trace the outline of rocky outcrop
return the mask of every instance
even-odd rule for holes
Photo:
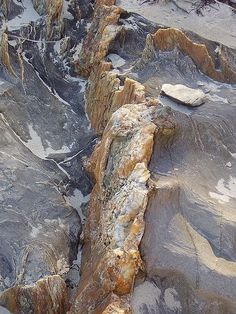
[[[33,5],[35,10],[42,16],[44,15],[46,16],[47,32],[47,36],[48,38],[52,37],[53,33],[54,30],[55,33],[55,29],[53,30],[53,28],[59,28],[57,29],[60,34],[62,27],[63,29],[62,13],[64,2],[63,0],[46,0],[48,1],[40,0],[32,0]],[[53,23],[58,25],[53,27]]]
[[[154,34],[150,34],[147,36],[146,45],[142,57],[137,66],[142,68],[145,64],[155,57],[155,53],[160,54],[163,52],[178,50],[192,59],[195,64],[200,70],[211,78],[218,81],[230,83],[236,83],[236,71],[225,56],[224,49],[220,49],[217,53],[217,55],[215,58],[212,54],[207,48],[205,44],[198,43],[193,40],[180,30],[173,28],[169,28],[165,29],[160,29]],[[218,66],[215,65],[217,59]]]
[[[80,209],[81,203],[73,201],[77,195],[81,195],[83,206],[87,199],[82,197],[90,193],[92,184],[82,168],[81,158],[89,154],[92,131],[88,129],[88,123],[84,111],[83,92],[85,81],[77,77],[65,76],[65,55],[71,57],[73,53],[65,41],[57,41],[48,41],[46,23],[48,16],[44,14],[40,17],[34,10],[30,1],[23,1],[18,5],[25,9],[14,19],[7,21],[8,31],[5,32],[5,23],[2,31],[0,85],[0,248],[0,313],[3,307],[9,309],[11,313],[66,313],[69,307],[69,288],[71,284],[66,275],[76,260],[82,225],[78,212],[70,204]],[[49,5],[48,1],[49,14],[57,19],[57,8]],[[76,29],[77,37],[71,34],[71,40],[75,46],[82,30]],[[14,16],[13,6],[9,6],[8,17]],[[70,19],[70,23],[76,24],[76,21]],[[63,17],[58,15],[58,22]],[[76,274],[80,274],[77,266]],[[66,90],[67,96],[62,95]],[[31,23],[31,14],[34,19]],[[84,20],[84,26],[88,22]],[[69,33],[71,28],[67,27]],[[82,136],[80,141],[78,135]],[[86,14],[85,10],[81,13]]]
[[[0,52],[1,62],[3,66],[5,66],[9,73],[10,74],[14,76],[16,76],[16,74],[12,66],[9,53],[8,46],[8,36],[6,32],[5,31],[2,35],[1,39],[0,48]]]
[[[166,119],[171,118],[175,128],[172,133],[157,132],[152,158],[149,167],[151,174],[151,181],[154,188],[150,195],[145,217],[145,231],[140,248],[146,267],[147,277],[143,282],[139,282],[135,288],[132,303],[136,313],[144,313],[147,308],[150,312],[162,313],[162,309],[168,313],[199,313],[199,308],[204,313],[235,313],[236,260],[233,238],[236,230],[235,215],[233,209],[235,205],[235,177],[232,171],[235,166],[235,157],[227,150],[228,140],[231,134],[235,134],[235,107],[221,104],[214,104],[215,114],[207,116],[206,112],[213,106],[209,99],[203,106],[197,107],[195,112],[190,115],[176,110],[170,110],[165,112]],[[235,153],[236,145],[234,139],[231,143],[231,149]],[[163,123],[159,119],[158,126]],[[222,127],[227,122],[227,128]],[[219,148],[221,142],[223,146]]]
[[[41,160],[35,156],[26,148],[13,131],[1,113],[0,124],[1,135],[0,142],[1,151],[0,156],[1,201],[0,208],[1,229],[0,238],[0,305],[7,307],[12,313],[27,312],[41,313],[53,310],[53,313],[62,313],[67,306],[68,301],[65,281],[59,276],[67,272],[71,262],[75,257],[81,228],[79,216],[73,208],[67,205],[59,190],[63,180],[63,176],[52,163]],[[1,96],[1,105],[3,97],[8,97],[8,92],[6,96]]]
[[[77,72],[83,76],[88,77],[91,71],[95,65],[100,63],[106,55],[110,44],[114,39],[117,35],[121,29],[121,27],[117,25],[120,15],[124,11],[120,8],[115,6],[97,5],[94,15],[92,23],[90,27],[87,35],[83,43],[82,49],[79,55],[78,61],[76,61],[76,66]]]
[[[89,169],[93,172],[96,182],[91,197],[90,208],[85,230],[85,243],[82,264],[82,275],[76,299],[70,313],[104,313],[96,308],[102,303],[106,303],[109,308],[115,306],[112,299],[108,302],[113,294],[117,295],[119,301],[127,307],[128,301],[124,302],[132,289],[135,277],[142,264],[139,251],[139,245],[144,229],[144,214],[148,199],[148,189],[146,185],[149,178],[148,163],[151,156],[153,144],[153,137],[156,127],[152,122],[155,116],[156,107],[145,103],[141,104],[124,105],[113,114],[104,132],[102,140],[95,150],[90,160]],[[126,313],[122,305],[121,313]]]
[[[22,13],[23,10],[21,6],[16,3],[12,0],[0,0],[0,10],[3,15],[5,19],[9,19],[13,18],[19,14]]]
[[[111,63],[101,62],[100,64],[94,67],[90,75],[86,92],[86,109],[92,126],[98,134],[101,134],[105,128],[112,114],[119,108],[125,104],[140,103],[145,101],[145,87],[138,82],[128,78],[125,78],[123,85],[117,74],[111,71]]]
[[[4,33],[1,58],[0,86],[0,228],[0,311],[4,307],[15,313],[127,314],[166,313],[170,314],[235,313],[235,260],[235,155],[235,86],[214,81],[235,82],[235,50],[186,31],[164,27],[115,6],[115,0],[97,0],[47,1],[33,0],[34,5],[24,6],[19,1],[20,17],[13,10],[16,1],[0,1],[4,6],[4,17],[17,17],[14,21],[8,23],[8,36]],[[199,1],[123,1],[116,1],[133,6],[142,14],[159,15],[161,10],[168,8],[167,20],[174,13],[191,15]],[[187,92],[191,94],[200,88],[204,97],[204,106],[189,108],[177,104],[176,100],[190,104]],[[162,84],[185,86],[177,96]],[[160,96],[161,86],[165,92],[169,97]],[[85,224],[80,240],[82,224],[79,215]],[[76,76],[75,70],[88,79]],[[102,138],[99,143],[93,130]],[[89,160],[88,156],[98,142]]]
[[[68,309],[68,297],[67,288],[65,283],[63,279],[59,276],[55,275],[38,280],[35,285],[19,286],[14,287],[4,291],[4,292],[0,297],[0,303],[12,313],[30,313],[41,314],[42,312],[64,314]]]
[[[197,108],[196,116],[192,117],[193,112],[176,108],[160,107],[154,116],[157,127],[154,150],[149,167],[151,176],[147,184],[154,189],[148,195],[148,204],[146,209],[145,232],[141,245],[141,250],[144,261],[144,277],[141,281],[136,277],[133,296],[126,295],[127,303],[135,313],[153,312],[158,313],[199,313],[199,308],[205,313],[235,313],[234,294],[226,287],[229,280],[234,287],[235,275],[234,251],[228,241],[232,241],[234,219],[231,215],[231,230],[224,217],[218,230],[216,221],[225,214],[207,198],[206,192],[217,187],[217,193],[209,193],[219,201],[230,202],[230,209],[234,201],[233,193],[234,177],[221,186],[213,180],[219,174],[223,175],[217,160],[231,158],[227,167],[233,167],[233,158],[224,150],[218,149],[220,143],[229,140],[234,115],[232,109],[227,108],[228,114],[223,113],[222,102],[225,98],[215,97],[208,95],[205,106]],[[180,31],[175,30],[178,34],[173,39],[167,30],[163,30],[163,41],[147,46],[141,60],[151,65],[136,74],[140,79],[148,70],[155,76],[160,68],[163,74],[173,69],[168,67],[168,51],[177,51],[176,58],[183,58],[183,63],[176,61],[174,70],[178,75],[171,79],[186,83],[193,73],[199,81],[203,79],[202,85],[211,86],[206,75],[199,73],[198,68],[210,77],[217,75],[219,80],[227,81],[234,78],[232,58],[227,58],[227,66],[220,71],[212,53],[209,43],[197,44]],[[103,234],[106,223],[101,222],[104,215],[109,216],[107,209],[110,199],[104,198],[96,184],[93,192],[87,228],[90,228],[85,242],[82,272],[85,271],[73,310],[81,308],[83,301],[91,292],[94,304],[89,308],[90,300],[87,305],[91,313],[101,313],[108,305],[116,311],[111,298],[118,294],[116,290],[112,290],[109,277],[101,271],[96,272],[101,264],[94,257],[87,268],[93,270],[92,264],[97,265],[93,282],[101,282],[94,288],[91,284],[89,272],[85,266],[93,251],[105,252],[89,244],[91,240],[88,235],[95,234],[94,242]],[[99,79],[110,83],[112,88],[106,88],[107,94],[120,86],[120,76],[111,71],[111,64],[103,63],[89,77],[90,85],[87,89],[87,99],[92,99],[92,90],[97,95],[103,95],[102,88],[99,84]],[[104,176],[107,180],[102,179],[103,190],[112,194],[116,183],[109,177]],[[94,152],[90,168],[98,174],[97,165],[101,163],[99,150]],[[156,67],[156,73],[151,72],[155,68],[150,61],[158,55],[159,51],[163,53]],[[116,162],[106,160],[105,173],[112,173],[113,168],[109,168],[110,163],[117,170]],[[97,209],[97,194],[100,202],[105,201],[99,213],[92,214],[92,209]],[[229,134],[223,130],[224,121],[228,121],[230,116],[232,121],[228,123]],[[213,106],[216,112],[214,118],[205,115]],[[97,294],[103,295],[100,308],[96,303]],[[212,89],[216,86],[221,86],[223,94],[232,95],[230,91],[226,92],[222,85],[215,83]],[[87,106],[89,113],[97,109],[91,102]],[[120,201],[120,188],[116,189],[116,204]],[[124,150],[123,146],[114,150],[119,156]],[[128,106],[124,105],[114,113],[113,117]],[[100,253],[104,262],[102,269],[106,266],[105,253]],[[216,129],[217,137],[212,136],[212,128]],[[124,297],[119,307],[123,313]],[[196,217],[203,211],[201,222]],[[106,151],[106,146],[101,144],[101,151]],[[95,122],[95,117],[99,115],[98,111],[91,120]],[[218,99],[217,110],[213,102]],[[209,227],[210,221],[214,222],[214,227]],[[102,143],[107,134],[105,128]],[[103,282],[106,288],[98,290],[98,286],[104,287]],[[121,119],[115,123],[120,127]],[[181,71],[184,65],[188,71]],[[213,155],[214,165],[210,165]],[[92,85],[96,80],[97,72],[98,82]],[[222,116],[219,122],[214,120]],[[211,213],[217,216],[214,220]],[[198,168],[199,160],[203,160]],[[112,238],[109,233],[108,242]],[[103,101],[98,108],[102,108]],[[95,179],[99,183],[99,177]],[[236,146],[230,141],[231,145]]]

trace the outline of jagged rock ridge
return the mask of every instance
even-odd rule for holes
[[[34,18],[32,24],[19,22],[17,15],[25,12],[23,6],[12,1],[1,1],[3,15],[1,55],[2,65],[0,107],[4,136],[2,156],[4,191],[4,199],[1,217],[9,220],[9,241],[18,247],[14,252],[0,251],[3,257],[1,273],[2,292],[0,296],[0,304],[13,312],[96,313],[235,313],[235,257],[234,242],[235,224],[234,220],[235,194],[235,92],[235,50],[227,45],[230,35],[223,41],[220,35],[218,43],[212,41],[214,32],[205,39],[191,32],[156,24],[154,18],[147,9],[163,6],[172,7],[172,2],[140,5],[146,18],[150,15],[151,22],[139,15],[130,13],[114,5],[115,1],[79,1],[27,2]],[[201,89],[206,95],[204,106],[194,109],[186,108],[160,94],[162,84],[182,84],[195,89]],[[17,215],[31,215],[24,230],[16,225],[13,234],[11,224],[15,221],[9,209],[16,206],[15,189],[19,189],[20,206],[16,211]],[[17,253],[28,246],[34,248],[28,259],[22,256],[24,263],[16,259]],[[87,158],[95,142],[94,130],[101,139],[88,161]],[[81,240],[79,239],[82,213],[87,216]],[[186,1],[176,1],[174,11],[177,15]],[[75,259],[79,243],[83,245],[82,258]],[[93,185],[88,208],[84,206],[90,192]],[[138,1],[134,0],[129,3],[136,10]],[[220,10],[228,13],[228,7],[219,6]],[[197,0],[186,14],[193,16],[191,11]],[[74,277],[77,271],[81,276],[80,280]],[[85,114],[90,118],[91,130]],[[116,1],[126,7],[125,1]],[[48,252],[47,245],[52,249],[53,253]],[[16,264],[14,276],[11,271]]]

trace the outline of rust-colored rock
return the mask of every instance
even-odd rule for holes
[[[1,41],[0,52],[1,62],[6,68],[11,75],[16,76],[16,74],[11,63],[11,62],[8,49],[8,36],[6,32],[5,31],[2,35]]]
[[[218,60],[220,64],[219,70],[215,65],[214,57],[210,53],[205,44],[195,43],[180,30],[173,28],[168,28],[166,29],[160,29],[154,34],[149,34],[147,37],[146,46],[139,66],[153,56],[153,51],[168,51],[173,50],[176,48],[191,58],[200,70],[214,80],[231,83],[236,83],[236,71],[232,68],[227,60],[224,56],[227,52],[222,49],[218,53]]]
[[[47,22],[47,34],[50,38],[51,35],[52,27],[53,22],[56,21],[60,24],[60,20],[63,7],[63,0],[49,0],[51,1],[47,1]]]
[[[123,298],[114,294],[115,293],[111,293],[93,312],[95,314],[100,314],[98,313],[107,314],[130,314],[132,313],[130,305],[130,301],[129,298],[123,297]]]
[[[43,309],[44,313],[64,314],[68,308],[68,301],[67,288],[65,283],[63,279],[57,275],[46,277],[37,281],[35,285],[17,286],[8,289],[3,292],[0,298],[1,305],[2,305],[9,309],[12,313],[16,314],[21,313],[28,313],[41,314]]]
[[[106,55],[108,51],[110,44],[114,39],[122,27],[117,25],[120,15],[124,11],[120,8],[115,6],[110,6],[98,5],[95,11],[93,20],[88,33],[84,41],[82,49],[78,59],[75,63],[78,73],[86,77],[88,77],[93,67],[97,64],[99,64]]]
[[[128,78],[126,78],[124,82],[124,86],[121,86],[120,80],[117,76],[117,74],[111,71],[111,64],[106,62],[102,62],[93,69],[89,78],[89,82],[88,87],[86,93],[86,109],[91,122],[92,127],[96,130],[99,134],[102,133],[110,118],[112,114],[119,108],[125,104],[140,103],[145,101],[145,87],[138,82]]]
[[[82,261],[82,275],[76,299],[70,313],[129,313],[129,302],[127,298],[123,304],[124,298],[131,292],[136,274],[142,266],[142,262],[139,251],[139,246],[144,230],[144,214],[148,199],[148,189],[146,185],[150,175],[147,166],[152,153],[153,143],[153,137],[156,127],[151,121],[155,115],[156,107],[145,103],[124,105],[113,114],[106,128],[101,142],[92,154],[89,169],[94,175],[96,183],[91,196],[89,216],[86,223],[84,253]],[[106,301],[112,292],[119,298],[114,301]],[[98,311],[97,308],[103,303],[107,304],[103,310]],[[117,302],[122,302],[122,307],[117,306]]]
[[[44,15],[44,13],[47,17],[47,29],[46,27],[47,33],[47,37],[51,37],[53,33],[53,23],[56,22],[59,29],[60,30],[62,29],[63,25],[61,18],[63,7],[64,0],[49,0],[45,1],[39,0],[32,0],[34,8],[40,15]]]
[[[117,0],[96,0],[96,5],[105,5],[110,6],[115,5],[116,1]]]

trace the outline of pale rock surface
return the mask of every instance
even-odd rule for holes
[[[202,105],[206,100],[206,96],[204,92],[203,92],[199,89],[193,89],[183,85],[179,84],[175,85],[169,84],[163,84],[161,91],[163,95],[165,95],[176,101],[181,103],[187,106],[189,106],[193,107]]]

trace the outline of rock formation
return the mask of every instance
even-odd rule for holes
[[[120,29],[120,28],[117,24],[119,17],[123,10],[121,8],[114,6],[107,6],[102,4],[103,3],[98,2],[90,28],[86,37],[83,44],[76,66],[78,73],[84,76],[87,77],[95,65],[100,63],[107,53],[109,48],[109,45],[116,36]]]
[[[135,276],[142,264],[139,252],[139,246],[144,230],[144,213],[147,205],[148,191],[146,184],[150,176],[147,166],[152,152],[154,131],[156,127],[152,122],[157,107],[145,104],[124,105],[113,114],[104,132],[101,143],[96,147],[91,158],[89,168],[93,172],[96,182],[95,186],[92,192],[88,218],[85,230],[85,245],[84,249],[85,255],[82,261],[82,276],[75,303],[72,307],[71,313],[82,313],[94,311],[100,303],[113,306],[112,294],[119,296],[122,302],[122,310],[129,307],[122,298],[123,294],[127,298],[133,287]]]
[[[11,75],[16,76],[16,74],[12,66],[9,54],[8,45],[8,37],[7,33],[4,32],[2,35],[0,47],[0,51],[1,61],[2,65],[5,66],[9,73],[9,74],[13,74]]]
[[[111,63],[101,62],[98,66],[94,66],[93,70],[89,77],[88,82],[86,93],[86,109],[92,126],[96,131],[98,133],[102,133],[104,130],[112,114],[118,109],[125,104],[140,103],[145,101],[145,95],[144,86],[136,81],[129,78],[125,79],[123,86],[121,86],[121,82],[117,74],[111,71]]]
[[[216,314],[236,312],[236,253],[235,249],[236,163],[236,93],[236,56],[234,7],[223,2],[207,1],[72,0],[47,1],[39,0],[5,1],[0,2],[1,13],[0,100],[0,312],[21,313],[119,314],[208,313]],[[225,25],[218,26],[223,18]]]
[[[235,68],[232,68],[227,58],[226,59],[224,50],[228,48],[220,47],[218,51],[217,49],[216,56],[211,56],[210,52],[205,44],[196,43],[185,35],[182,31],[172,28],[168,28],[166,29],[159,29],[155,34],[151,34],[147,37],[146,46],[144,50],[142,58],[140,63],[144,62],[144,64],[146,59],[153,58],[154,55],[160,51],[169,51],[177,49],[184,54],[190,57],[199,69],[208,76],[213,79],[224,82],[232,83],[236,83],[236,72]],[[216,66],[216,59],[217,61],[217,69]]]

